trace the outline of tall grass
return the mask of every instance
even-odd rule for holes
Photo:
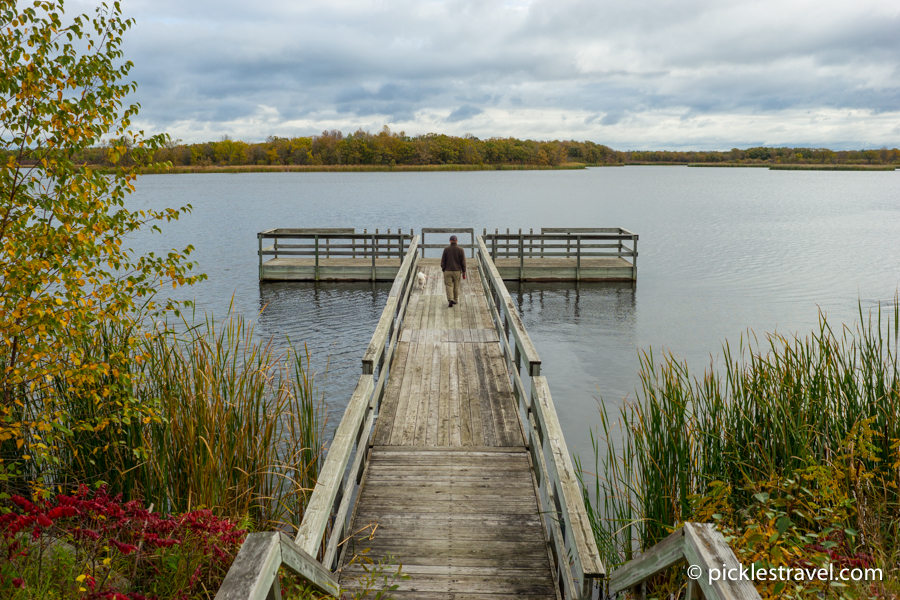
[[[821,314],[818,329],[805,338],[769,334],[762,342],[752,334],[741,339],[736,349],[724,344],[724,369],[720,372],[711,367],[699,378],[692,377],[687,366],[669,353],[658,362],[651,350],[641,356],[641,387],[636,401],[625,404],[615,417],[601,405],[599,434],[594,440],[595,478],[583,473],[583,488],[597,542],[608,566],[614,567],[632,558],[633,552],[652,546],[685,521],[696,520],[713,488],[733,490],[727,501],[745,512],[760,498],[760,489],[775,489],[794,474],[823,470],[839,481],[804,480],[804,493],[833,495],[834,488],[847,500],[846,526],[858,528],[868,551],[887,553],[882,559],[897,559],[897,536],[900,529],[900,500],[896,483],[900,480],[900,380],[898,368],[898,331],[900,304],[895,297],[892,311],[884,320],[881,309],[865,318],[861,309],[859,325],[835,331]]]
[[[180,512],[200,505],[226,515],[249,515],[257,523],[291,524],[297,527],[316,479],[320,448],[319,436],[321,404],[316,396],[306,352],[290,349],[277,353],[272,344],[255,342],[251,327],[234,314],[220,326],[210,320],[179,335],[170,330],[149,339],[144,390],[148,397],[161,399],[161,420],[145,428],[145,442],[151,457],[140,466],[145,498]]]
[[[243,521],[258,529],[298,527],[317,475],[321,452],[322,400],[316,393],[305,349],[276,350],[272,342],[255,341],[252,327],[241,317],[230,313],[220,324],[209,318],[197,324],[141,330],[140,324],[98,332],[94,340],[84,348],[82,360],[102,362],[115,354],[128,356],[129,379],[105,374],[97,383],[101,403],[81,389],[77,395],[69,391],[65,380],[57,380],[48,391],[59,408],[59,428],[86,421],[100,424],[92,429],[72,429],[50,465],[19,460],[24,481],[42,474],[60,486],[106,483],[111,491],[154,504],[156,511],[178,513],[198,508],[212,509],[217,515]],[[152,410],[153,417],[138,420],[123,409],[122,398],[135,398]],[[4,461],[15,462],[28,452],[28,447],[19,448],[3,447]],[[23,410],[48,400],[23,396]]]

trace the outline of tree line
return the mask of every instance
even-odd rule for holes
[[[667,163],[677,164],[700,163],[773,164],[900,164],[900,150],[894,148],[836,151],[825,148],[757,147],[719,151],[614,150],[608,146],[589,141],[559,140],[548,141],[522,140],[510,137],[481,139],[468,134],[461,137],[434,133],[412,136],[392,131],[386,126],[376,134],[361,129],[345,136],[340,130],[323,131],[320,135],[305,137],[269,137],[263,142],[253,143],[224,137],[218,141],[188,144],[175,140],[164,144],[153,152],[152,162],[168,162],[175,166],[206,167],[256,165],[441,165],[450,164],[473,165],[499,165],[506,164],[556,166],[566,163],[581,163],[589,165]],[[75,161],[94,165],[111,166],[119,161],[132,162],[129,139],[114,139],[78,152]]]

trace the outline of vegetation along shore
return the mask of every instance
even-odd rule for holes
[[[0,597],[11,600],[64,599],[110,599],[123,600],[213,598],[248,531],[297,528],[320,464],[321,396],[317,396],[304,350],[275,351],[273,345],[258,341],[240,315],[221,315],[222,321],[188,319],[183,311],[191,306],[166,295],[205,278],[190,260],[191,246],[158,255],[133,253],[123,242],[128,233],[156,228],[190,211],[191,207],[133,211],[124,206],[142,164],[153,165],[152,156],[168,142],[166,136],[145,137],[128,130],[138,106],[121,104],[134,87],[124,80],[132,63],[120,64],[122,37],[133,23],[121,15],[118,2],[62,24],[63,3],[39,2],[32,6],[3,5],[1,42],[0,117],[5,133],[0,142],[5,157],[0,166],[0,564]],[[99,145],[103,135],[128,140],[127,146],[107,148],[107,161],[116,167],[105,176],[77,159]]]
[[[722,367],[696,377],[673,355],[642,354],[640,377],[642,386],[635,401],[626,403],[616,414],[600,403],[601,425],[596,433],[593,465],[580,464],[585,496],[598,546],[609,568],[619,565],[664,539],[683,522],[715,523],[743,566],[810,568],[830,565],[881,569],[881,580],[853,582],[803,581],[756,581],[757,589],[764,598],[897,598],[900,591],[900,360],[898,354],[900,303],[897,298],[887,313],[860,314],[856,328],[835,328],[821,315],[818,329],[804,338],[768,334],[761,340],[751,333],[734,347],[725,342]],[[678,567],[651,579],[647,597],[678,597],[685,593],[683,569]]]
[[[725,151],[621,151],[590,141],[542,141],[507,138],[480,139],[470,135],[462,137],[433,133],[411,136],[385,128],[375,134],[360,130],[346,135],[336,130],[306,137],[270,137],[264,142],[252,143],[225,138],[218,141],[188,144],[166,140],[145,157],[146,161],[169,166],[145,169],[144,173],[200,173],[294,171],[453,171],[506,169],[583,168],[589,166],[652,165],[729,166],[805,169],[846,170],[891,170],[900,166],[900,148],[838,151],[822,148],[758,147]],[[74,159],[106,170],[135,159],[130,152],[131,142],[126,138],[108,138],[103,142],[80,150]],[[26,153],[21,159],[25,162],[34,159]]]

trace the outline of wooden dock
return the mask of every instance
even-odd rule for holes
[[[478,235],[476,256],[470,259],[458,306],[448,307],[438,260],[421,258],[417,236],[412,236],[371,341],[362,358],[362,372],[331,445],[294,541],[282,533],[257,533],[249,535],[216,598],[220,600],[279,598],[277,568],[285,567],[330,597],[368,587],[370,562],[394,557],[408,576],[391,595],[397,599],[448,600],[551,600],[591,598],[604,574],[576,476],[537,353],[482,238]],[[416,283],[420,272],[427,276],[423,290]]]
[[[294,540],[284,532],[249,533],[216,595],[216,600],[276,600],[280,598],[279,569],[292,573],[326,598],[345,598],[344,591],[386,592],[398,600],[587,600],[628,591],[640,599],[648,597],[648,583],[659,573],[686,562],[701,575],[687,581],[687,598],[718,600],[760,600],[753,583],[710,576],[725,569],[740,570],[740,563],[714,525],[688,523],[608,576],[599,555],[579,485],[538,356],[501,278],[499,250],[517,240],[494,237],[489,251],[485,236],[478,236],[476,257],[469,266],[458,306],[448,308],[437,263],[419,256],[418,236],[413,236],[399,267],[384,310],[362,360],[362,373],[333,439]],[[400,562],[409,579],[391,579],[395,565],[381,563],[388,557]],[[517,235],[520,271],[525,237]],[[427,276],[423,290],[415,283],[420,272]],[[383,591],[385,580],[399,587]]]
[[[476,269],[470,266],[459,304],[448,309],[439,265],[420,268],[428,276],[426,290],[413,289],[391,367],[391,377],[375,428],[373,444],[350,530],[360,532],[355,540],[356,548],[371,547],[369,556],[377,560],[390,554],[402,561],[404,570],[412,576],[393,595],[397,598],[557,598],[551,567],[551,557],[540,517],[536,489],[513,394],[499,342]],[[344,552],[340,585],[355,591],[363,566],[348,564],[355,553]],[[372,541],[368,533],[377,526]]]

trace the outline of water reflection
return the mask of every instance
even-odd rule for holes
[[[346,282],[336,283],[290,282],[259,282],[259,316],[256,334],[273,339],[279,347],[290,343],[296,348],[307,347],[318,390],[324,393],[328,408],[328,424],[326,428],[326,439],[330,439],[331,433],[337,425],[361,373],[361,360],[386,302],[392,284],[380,282]]]
[[[585,424],[598,422],[596,400],[602,399],[614,409],[621,404],[622,398],[632,394],[636,378],[638,346],[636,328],[638,305],[635,285],[630,282],[586,283],[526,283],[507,282],[508,289],[519,309],[528,332],[542,360],[542,374],[546,375],[570,450],[585,455],[590,449],[590,430]]]

